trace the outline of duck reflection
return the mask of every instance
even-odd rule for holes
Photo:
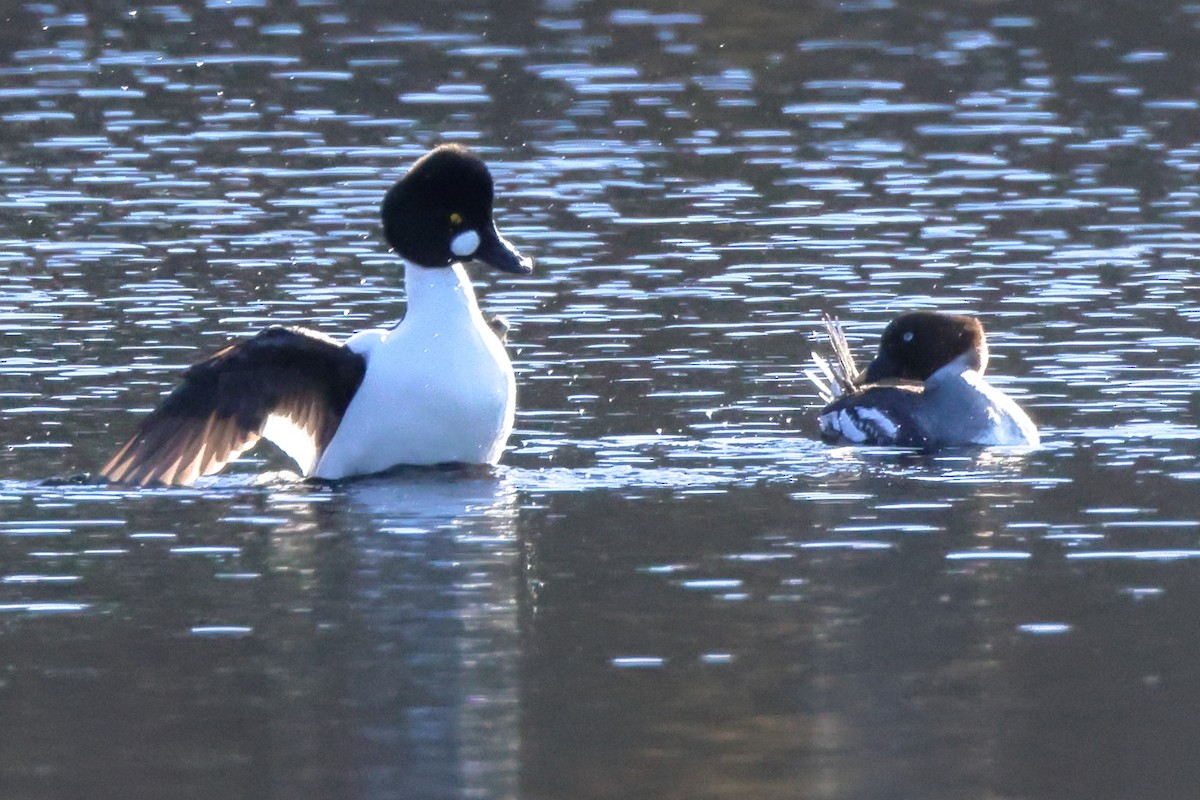
[[[314,573],[311,588],[318,633],[316,651],[310,655],[318,682],[332,682],[309,695],[328,698],[334,705],[324,716],[319,703],[304,702],[303,716],[317,710],[317,720],[279,719],[287,760],[304,761],[302,754],[310,749],[322,778],[301,763],[292,774],[299,791],[334,778],[333,794],[366,798],[515,797],[517,766],[518,555],[515,489],[503,475],[419,472],[368,479],[338,487],[328,502],[312,503],[307,521],[289,513],[310,535],[280,529],[272,546],[274,575],[298,568]],[[296,732],[312,732],[309,747],[295,740]],[[321,552],[297,552],[311,547]]]

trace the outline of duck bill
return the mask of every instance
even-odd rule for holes
[[[895,360],[881,353],[869,364],[860,376],[859,383],[864,384],[878,383],[890,379],[898,378],[900,374],[899,366]]]
[[[488,234],[484,236],[472,259],[484,263],[497,270],[514,274],[530,274],[533,270],[533,260],[521,255],[513,245],[501,236],[493,226]]]

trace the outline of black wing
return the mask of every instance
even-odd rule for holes
[[[115,482],[144,485],[152,483],[189,485],[203,475],[213,474],[265,437],[277,444],[298,462],[303,471],[308,473],[332,438],[366,371],[365,358],[322,334],[308,329],[274,326],[243,342],[232,345],[187,370],[181,382],[141,424],[137,431],[101,470],[101,476]]]
[[[926,430],[919,417],[922,404],[924,385],[914,381],[890,381],[861,387],[836,399],[821,410],[819,420],[822,437],[826,442],[923,448],[929,444]]]

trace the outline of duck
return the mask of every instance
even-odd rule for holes
[[[187,485],[215,473],[265,438],[291,458],[306,479],[336,480],[381,472],[400,466],[491,465],[498,463],[514,425],[517,384],[500,330],[482,314],[465,264],[476,261],[507,274],[531,274],[534,264],[500,234],[493,219],[494,181],[483,159],[463,145],[443,144],[426,153],[386,192],[381,205],[383,238],[402,264],[407,300],[404,316],[394,327],[363,330],[342,341],[303,327],[273,325],[190,366],[174,387],[100,470],[100,478],[119,485]]]
[[[877,353],[865,370],[859,373],[841,325],[834,319],[825,316],[825,327],[833,349],[833,364],[814,352],[814,368],[807,373],[825,404],[817,416],[821,438],[828,443],[906,447],[930,451],[948,447],[981,446],[1036,447],[1040,441],[1038,427],[1014,400],[984,378],[989,358],[985,327],[973,316],[926,310],[904,312],[890,321],[883,332]]]

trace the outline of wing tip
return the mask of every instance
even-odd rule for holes
[[[179,419],[148,418],[139,429],[99,471],[98,476],[110,483],[142,487],[159,486],[191,486],[200,478],[220,471],[231,461],[256,444],[261,438],[257,432],[240,429],[234,419],[210,415],[199,427],[192,427]]]
[[[858,369],[844,331],[838,319],[827,312],[822,312],[821,320],[832,351],[832,360],[823,357],[815,351],[810,355],[819,375],[825,379],[820,380],[810,372],[808,376],[817,388],[820,396],[828,402],[852,393],[860,388],[857,382]]]

